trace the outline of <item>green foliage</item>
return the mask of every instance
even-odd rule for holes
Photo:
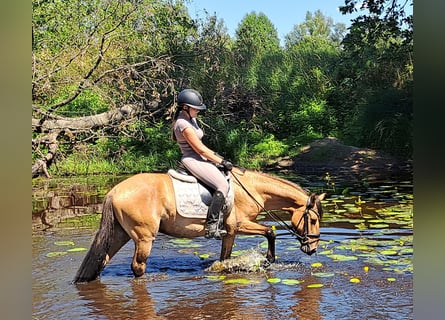
[[[383,150],[398,156],[402,156],[408,158],[412,156],[413,148],[412,142],[413,136],[412,101],[406,98],[406,94],[402,90],[390,89],[382,89],[374,94],[358,108],[359,112],[348,121],[348,125],[343,132],[344,141],[353,145],[370,147]]]
[[[343,23],[334,24],[333,19],[329,17],[325,17],[319,9],[313,14],[310,12],[306,12],[305,22],[294,26],[292,31],[286,35],[285,40],[286,48],[290,48],[307,38],[315,38],[327,40],[331,42],[339,44],[343,38],[346,28]]]
[[[76,99],[65,105],[57,109],[57,114],[69,117],[78,117],[101,113],[108,110],[109,106],[102,95],[98,92],[93,89],[87,89],[82,92]],[[63,88],[59,93],[60,96],[55,97],[51,104],[59,103],[61,101],[67,99],[74,89],[72,88]]]
[[[263,158],[275,158],[284,155],[287,151],[288,148],[286,144],[280,141],[276,140],[272,134],[266,134],[264,138],[258,143],[253,146],[253,151],[257,152],[257,155]]]
[[[127,130],[140,131],[141,135],[138,139],[127,137],[128,132],[123,132],[120,137],[97,139],[95,144],[84,144],[76,147],[73,153],[69,154],[65,157],[58,160],[57,165],[52,169],[52,173],[58,175],[87,174],[104,174],[133,173],[155,171],[164,171],[172,167],[176,166],[176,162],[180,159],[180,153],[175,141],[171,140],[170,135],[170,127],[162,122],[155,124],[151,127],[147,127],[146,123],[141,121],[134,124]]]
[[[398,2],[391,2],[391,6],[384,8],[385,1],[377,2],[367,1],[369,11],[374,14],[367,16],[361,16],[354,20],[349,33],[344,39],[343,44],[344,48],[337,69],[338,84],[336,86],[336,92],[332,92],[329,99],[339,124],[339,131],[345,142],[362,147],[368,147],[381,149],[393,154],[408,157],[412,157],[412,124],[413,46],[410,26],[402,23],[408,21],[400,11]],[[348,0],[347,4],[356,3]]]
[[[33,48],[32,83],[33,104],[39,107],[41,118],[46,110],[53,111],[51,116],[75,117],[93,115],[127,104],[142,106],[143,111],[133,118],[97,131],[77,133],[72,141],[63,136],[52,173],[62,175],[79,174],[124,173],[148,171],[161,171],[173,166],[181,156],[176,142],[170,139],[170,116],[175,103],[174,95],[181,87],[193,87],[201,92],[209,109],[202,119],[210,125],[206,128],[205,143],[235,163],[253,169],[259,169],[273,159],[294,152],[297,146],[332,134],[352,145],[382,149],[390,153],[407,157],[412,156],[412,112],[413,66],[412,17],[405,15],[398,1],[365,1],[369,14],[358,17],[347,32],[344,25],[335,23],[319,11],[306,13],[305,21],[294,26],[281,47],[276,29],[265,14],[252,12],[242,19],[233,39],[228,35],[223,21],[214,15],[192,20],[186,9],[185,2],[164,0],[118,1],[95,0],[87,2],[33,0]],[[345,0],[344,13],[353,11],[358,0]],[[49,148],[43,146],[31,159],[39,159]],[[43,133],[33,132],[33,138],[37,140]],[[92,69],[100,59],[97,69]]]
[[[84,148],[68,155],[58,161],[56,165],[51,167],[49,171],[51,175],[62,176],[80,175],[99,174],[115,174],[119,173],[119,168],[113,162],[101,157],[100,155],[95,153],[92,147],[88,146],[84,146]]]
[[[216,129],[213,137],[208,137],[208,144],[215,150],[238,165],[251,169],[259,169],[270,161],[277,157],[285,155],[288,151],[288,147],[286,143],[276,139],[272,134],[266,133],[259,129],[254,128],[251,123],[243,121],[240,123],[231,124],[220,120],[216,121],[213,127]]]
[[[268,68],[262,62],[263,57],[267,55],[273,55],[280,50],[278,34],[274,26],[264,13],[258,13],[252,12],[244,17],[236,31],[236,37],[234,50],[237,64],[239,81],[249,89],[253,89],[259,87],[258,80],[259,82],[258,72],[263,68]]]

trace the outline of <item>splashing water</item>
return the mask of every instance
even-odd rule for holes
[[[261,252],[256,249],[249,249],[244,253],[236,257],[222,261],[215,261],[212,265],[208,267],[205,271],[210,272],[228,272],[228,273],[240,271],[247,272],[254,272],[265,271],[269,263],[266,258]]]

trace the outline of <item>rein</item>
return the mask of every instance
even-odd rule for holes
[[[257,205],[270,217],[277,222],[289,232],[284,234],[290,234],[294,236],[299,240],[302,245],[317,241],[315,240],[310,241],[309,237],[316,238],[318,239],[320,236],[320,234],[309,234],[309,210],[317,214],[319,218],[319,214],[313,210],[310,206],[311,202],[309,196],[307,201],[305,210],[298,223],[298,225],[303,218],[304,230],[304,236],[299,235],[294,227],[289,225],[275,213],[268,210],[264,208],[264,206],[260,204],[241,182],[232,170],[232,175],[236,180],[237,182],[248,195],[248,196],[252,198]]]

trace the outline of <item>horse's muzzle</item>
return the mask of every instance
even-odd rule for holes
[[[305,244],[300,247],[301,251],[305,253],[310,256],[310,255],[314,254],[317,250],[316,248],[312,248],[311,250],[311,246],[309,244]]]

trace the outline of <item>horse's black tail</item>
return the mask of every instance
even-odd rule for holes
[[[106,262],[106,256],[110,247],[114,232],[114,214],[111,194],[107,194],[103,204],[102,216],[99,229],[96,234],[91,246],[78,270],[76,275],[72,282],[74,284],[81,282],[88,282],[97,279],[100,273],[105,266]]]

